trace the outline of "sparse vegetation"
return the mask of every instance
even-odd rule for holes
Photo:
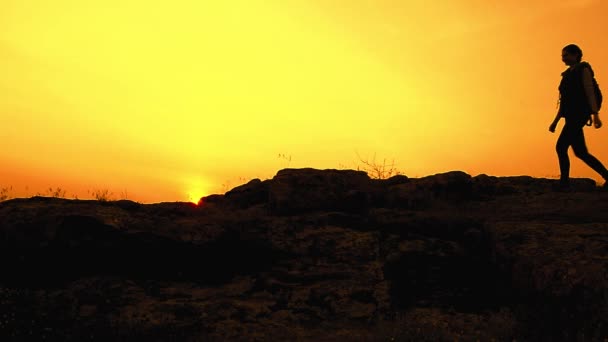
[[[107,202],[112,200],[113,193],[111,192],[107,189],[97,189],[90,192],[89,192],[95,199],[101,202]]]
[[[10,196],[9,194],[12,190],[12,186],[8,187],[1,187],[0,190],[0,201],[4,201],[10,198],[9,196]]]
[[[358,162],[354,163],[355,165],[351,167],[341,163],[339,163],[338,168],[343,169],[355,169],[358,171],[364,171],[373,179],[387,179],[394,176],[403,174],[397,167],[394,158],[389,161],[384,157],[381,162],[377,159],[375,152],[371,159],[361,157],[359,153],[355,152],[358,158]],[[282,164],[280,168],[289,168],[292,161],[292,155],[285,153],[278,153],[277,157]],[[233,188],[235,185],[235,181],[227,181],[221,184],[222,189],[222,193],[225,193]],[[236,186],[243,184],[254,178],[238,177]],[[271,176],[267,178],[273,178]]]
[[[277,158],[281,160],[284,165],[282,166],[286,168],[288,168],[292,160],[292,156],[284,153],[279,153],[277,157]]]
[[[377,158],[375,152],[371,159],[361,157],[357,152],[358,161],[354,167],[349,167],[343,164],[339,164],[339,168],[344,169],[354,169],[366,172],[370,178],[377,179],[386,179],[396,175],[403,174],[397,168],[394,159],[389,161],[384,157],[381,162]],[[114,193],[107,189],[94,189],[86,192],[94,199],[103,202],[118,200],[129,200],[129,194],[126,189],[122,191],[114,199]],[[232,180],[229,180],[221,184],[221,193],[226,193],[236,186],[244,184],[254,178],[239,177]],[[38,192],[35,196],[43,196],[59,198],[66,198],[67,194],[66,190],[60,187],[49,187],[44,193]],[[283,153],[278,153],[277,158],[281,164],[280,168],[289,168],[293,159],[291,154]],[[0,187],[0,201],[4,201],[11,198],[10,192],[12,191],[12,186],[10,187]],[[72,194],[71,199],[79,200],[79,196]]]
[[[71,199],[78,200],[79,196],[75,194],[68,196],[67,190],[63,188],[59,187],[54,188],[50,187],[43,192],[37,192],[32,196],[37,196],[59,198],[66,198],[70,197]],[[86,192],[93,198],[99,201],[110,201],[114,200],[113,197],[114,194],[107,189],[98,189],[91,191]],[[6,186],[4,187],[0,187],[0,202],[8,200],[16,197],[12,194],[13,188],[12,186]],[[129,199],[129,194],[125,188],[120,194],[118,199],[122,199],[126,200]],[[27,190],[29,187],[24,188]]]
[[[44,192],[38,192],[34,195],[37,196],[51,197],[58,198],[66,198],[66,190],[59,187],[58,187],[54,189],[50,187]]]
[[[388,163],[386,158],[382,158],[382,162],[376,161],[376,155],[375,152],[371,160],[362,158],[357,152],[357,156],[361,165],[357,165],[357,170],[366,172],[370,178],[377,179],[386,179],[396,175],[400,175],[401,173],[396,167],[394,159],[389,162]]]

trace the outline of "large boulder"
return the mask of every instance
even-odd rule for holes
[[[256,178],[251,180],[247,183],[236,187],[223,194],[215,194],[202,197],[198,203],[198,205],[203,205],[210,204],[227,206],[232,208],[241,209],[260,204],[267,204],[269,195],[268,191],[269,185],[269,180],[262,181]]]
[[[268,190],[270,181],[262,181],[259,179],[253,179],[247,183],[236,187],[225,193],[225,201],[230,205],[237,208],[245,208],[259,204],[266,204],[268,201],[269,194]]]
[[[388,187],[387,195],[387,205],[390,207],[397,207],[417,209],[428,208],[438,201],[446,201],[455,202],[470,199],[472,194],[472,184],[470,175],[460,171],[450,171],[452,172],[442,173],[417,179],[409,179],[409,181]]]
[[[278,214],[294,214],[320,210],[333,211],[359,212],[367,208],[370,201],[369,194],[373,188],[369,177],[364,171],[344,170],[319,170],[307,168],[303,169],[285,169],[278,172],[272,180],[269,191],[270,210]]]

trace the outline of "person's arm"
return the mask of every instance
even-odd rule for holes
[[[563,115],[561,109],[561,104],[557,114],[552,123],[550,124],[549,129],[550,132],[555,132],[555,130],[560,119]]]
[[[558,113],[556,115],[555,119],[552,121],[557,123],[561,117],[563,117],[562,113],[560,112],[562,111],[558,111]]]

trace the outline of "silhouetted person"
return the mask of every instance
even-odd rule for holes
[[[569,190],[569,181],[570,161],[568,155],[568,147],[572,146],[575,155],[608,181],[608,171],[600,161],[588,152],[585,141],[583,128],[590,120],[594,125],[596,129],[602,126],[599,116],[598,107],[593,84],[593,72],[589,63],[582,61],[582,51],[577,45],[571,44],[564,47],[562,51],[562,61],[570,67],[562,73],[562,79],[559,86],[560,98],[558,113],[548,129],[554,133],[558,122],[561,117],[565,117],[565,124],[557,141],[556,148],[559,161],[560,173],[560,181],[558,189]],[[604,183],[604,188],[608,187],[608,183]]]

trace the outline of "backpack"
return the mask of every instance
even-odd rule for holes
[[[601,108],[602,103],[603,99],[603,96],[598,83],[594,75],[594,72],[590,65],[586,62],[582,62],[581,64],[582,64],[586,67],[588,67],[591,72],[592,78],[593,87],[595,95],[596,101],[598,108],[598,112]],[[592,125],[592,121],[590,117],[586,125],[590,126]]]
[[[586,67],[588,67],[591,73],[592,77],[592,81],[595,94],[596,100],[598,107],[598,111],[601,107],[601,105],[603,100],[603,96],[598,83],[594,75],[594,72],[590,65],[586,62],[582,62],[582,64]]]

